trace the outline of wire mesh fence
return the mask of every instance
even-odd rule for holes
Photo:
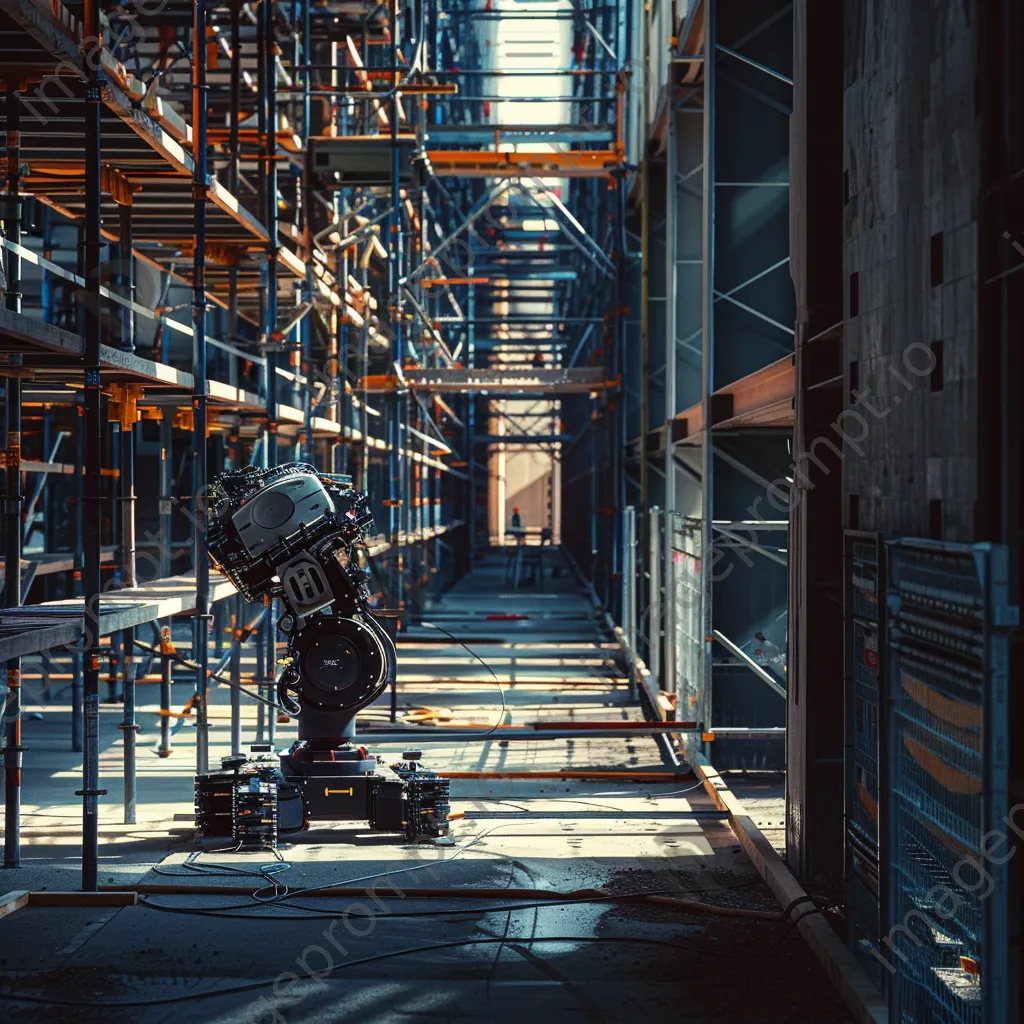
[[[877,535],[848,532],[845,539],[845,670],[847,749],[847,790],[846,895],[848,944],[868,974],[882,987],[881,964],[870,954],[879,944],[881,918],[879,874],[879,711],[880,707],[879,606],[880,579]]]
[[[893,952],[890,992],[893,1019],[905,1024],[952,1022],[996,1024],[1006,1018],[999,1012],[1007,982],[1005,874],[999,864],[988,862],[981,838],[1005,810],[1006,775],[1005,746],[998,737],[1005,724],[1000,666],[1005,664],[1003,625],[1007,620],[1001,583],[1006,551],[987,545],[968,547],[899,540],[886,542],[885,607],[888,783],[881,799],[887,802],[888,936],[884,941]],[[854,695],[867,692],[855,678]]]

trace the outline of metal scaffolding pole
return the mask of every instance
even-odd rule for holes
[[[136,587],[135,474],[135,394],[126,388],[122,396],[119,438],[120,473],[118,480],[120,511],[120,524],[118,562],[120,569],[120,583],[123,588]],[[136,701],[134,645],[135,629],[131,626],[121,632],[121,648],[123,713],[120,728],[123,734],[124,802],[124,824],[136,823],[136,741],[140,727],[135,720]],[[134,276],[132,206],[130,202],[119,205],[119,275],[126,299],[134,300],[135,287]],[[135,316],[131,309],[123,309],[121,320],[122,331],[121,344],[126,351],[135,351]]]
[[[277,328],[278,306],[278,180],[276,154],[277,148],[277,51],[275,34],[274,5],[270,0],[263,0],[260,23],[262,36],[261,45],[263,77],[260,84],[263,100],[260,105],[263,123],[261,136],[264,180],[264,209],[268,242],[266,272],[265,313],[267,433],[264,447],[266,464],[272,467],[279,463],[278,420],[278,355],[276,350],[281,339]],[[269,700],[273,695],[277,666],[276,647],[277,630],[274,602],[270,603],[265,636],[265,695]],[[268,708],[266,740],[273,744],[276,740],[276,714]]]
[[[238,195],[240,148],[241,59],[240,2],[230,4],[230,81],[227,186],[232,195]],[[228,342],[236,342],[238,328],[239,276],[238,266],[234,265],[228,269],[228,307],[227,312]],[[236,360],[230,363],[229,385],[237,386],[239,382]],[[236,469],[241,464],[236,459]]]
[[[648,578],[647,639],[647,661],[653,676],[658,682],[662,689],[666,689],[665,682],[661,670],[661,639],[664,625],[663,570],[661,556],[661,531],[660,527],[661,511],[656,505],[648,513],[649,524],[647,533],[649,574]]]
[[[400,369],[403,359],[402,300],[401,289],[402,225],[400,196],[401,188],[401,151],[399,147],[399,125],[400,109],[398,91],[393,88],[391,92],[390,123],[392,150],[392,212],[389,219],[388,262],[388,279],[393,335],[392,360],[395,367]],[[389,399],[389,469],[390,485],[389,508],[390,513],[389,536],[392,547],[390,554],[393,581],[392,596],[395,609],[400,609],[403,601],[402,558],[399,548],[399,536],[402,520],[403,467],[401,454],[403,411],[403,394],[397,390]],[[398,67],[399,0],[390,0],[390,48],[392,69]],[[398,72],[392,72],[394,86],[398,80]]]
[[[238,594],[233,598],[231,619],[232,629],[232,643],[230,649],[229,667],[231,684],[230,703],[230,747],[232,755],[242,753],[241,696],[241,633],[244,617],[244,607],[242,595]]]
[[[206,301],[205,288],[207,168],[207,102],[206,0],[196,0],[193,13],[193,205],[194,227],[193,300],[193,432],[193,531],[196,589],[196,601],[193,622],[193,658],[196,663],[195,704],[196,728],[196,774],[207,773],[209,766],[209,726],[207,700],[208,638],[210,618],[210,571],[206,548],[205,523],[205,505],[208,488]]]
[[[262,76],[260,83],[262,99],[259,105],[261,150],[260,156],[263,179],[263,202],[267,240],[266,285],[264,296],[264,342],[266,350],[266,390],[267,430],[264,448],[266,464],[271,467],[278,465],[278,355],[276,350],[279,339],[277,328],[278,306],[278,183],[276,153],[277,104],[276,97],[277,59],[274,26],[274,4],[268,0],[264,0],[259,25],[261,40],[260,52]]]
[[[82,890],[95,891],[97,887],[98,853],[98,798],[107,792],[99,789],[99,691],[102,499],[101,476],[103,433],[101,375],[100,265],[103,241],[101,231],[101,122],[103,78],[93,52],[86,56],[85,138],[84,255],[85,298],[83,543],[84,639],[84,732],[83,787],[79,792],[83,799]],[[99,0],[84,0],[83,37],[97,47],[102,39],[99,14]]]
[[[128,588],[136,587],[135,564],[136,547],[135,524],[135,460],[134,425],[128,423],[128,410],[134,416],[134,406],[126,402],[127,408],[121,422],[120,439],[120,456],[119,497],[121,505],[121,524],[119,562],[121,569],[121,587]],[[136,820],[136,738],[140,728],[135,719],[135,660],[133,654],[135,631],[133,626],[122,631],[123,701],[123,715],[120,727],[123,733],[124,796],[124,824],[134,824]]]
[[[311,176],[307,168],[303,168],[300,190],[301,197],[299,229],[304,233],[307,252],[302,295],[302,301],[312,303],[314,290],[313,249],[312,199]],[[301,47],[304,66],[302,73],[302,91],[303,109],[302,126],[304,134],[307,138],[312,134],[310,130],[311,96],[311,37],[310,2],[303,3]],[[304,418],[301,451],[303,461],[315,465],[315,455],[313,431],[313,391],[308,385],[303,390],[303,410]],[[304,376],[309,379],[312,366],[312,318],[315,313],[311,312],[302,318],[300,325],[301,362]]]
[[[637,622],[636,618],[637,608],[637,567],[636,550],[637,546],[636,511],[633,506],[628,506],[623,509],[623,540],[621,594],[621,622],[627,650],[633,655],[637,654],[636,632]]]
[[[4,605],[9,608],[21,605],[22,506],[21,479],[21,378],[10,375],[5,385],[6,438],[5,547]],[[20,867],[21,768],[23,752],[21,744],[21,659],[10,659],[6,667],[6,699],[3,718],[6,725],[4,757],[5,773],[5,830],[4,867]],[[10,89],[6,97],[7,131],[6,230],[9,241],[21,245],[20,94]],[[5,307],[16,312],[21,311],[21,259],[17,253],[7,250],[7,290],[5,294]]]
[[[74,569],[72,583],[72,592],[75,597],[82,597],[84,576],[82,554],[84,547],[84,431],[80,429],[74,431],[74,463],[75,467],[73,528],[74,556]],[[71,751],[82,752],[84,743],[83,676],[84,663],[82,651],[71,651],[72,671],[71,702]]]
[[[677,498],[675,456],[673,429],[677,403],[676,374],[676,347],[678,311],[677,270],[678,211],[676,198],[677,132],[673,84],[670,76],[667,88],[665,135],[666,142],[665,293],[665,408],[664,412],[665,450],[664,475],[665,541],[662,552],[663,564],[661,575],[665,585],[665,654],[661,684],[667,691],[674,692],[677,687],[676,638],[675,562],[674,540]]]
[[[713,547],[715,540],[713,527],[714,453],[711,425],[713,421],[711,405],[714,388],[715,180],[715,100],[716,0],[707,0],[706,10],[704,54],[703,177],[702,236],[702,315],[703,337],[702,360],[702,421],[704,425],[702,456],[702,542],[703,562],[705,566],[713,564]],[[713,668],[712,646],[713,626],[712,572],[704,570],[701,574],[701,610],[704,644],[702,705],[698,715],[706,732],[712,732]]]

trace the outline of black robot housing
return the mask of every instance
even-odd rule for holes
[[[448,782],[418,766],[418,754],[384,769],[365,748],[353,746],[356,713],[380,697],[397,669],[394,642],[369,611],[367,574],[357,552],[373,521],[366,495],[353,489],[348,476],[322,474],[308,464],[294,463],[267,469],[251,467],[225,473],[216,479],[207,511],[207,546],[212,559],[248,601],[279,598],[284,608],[277,627],[288,639],[288,650],[277,685],[278,704],[298,721],[299,738],[288,750],[270,758],[237,754],[224,759],[221,771],[196,777],[196,823],[204,836],[230,836],[241,845],[275,845],[278,834],[306,829],[312,821],[366,820],[374,830],[404,832],[408,838],[448,834]]]

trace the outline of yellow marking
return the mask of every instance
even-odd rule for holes
[[[334,794],[354,796],[354,788],[342,789],[332,789],[325,787],[325,795],[330,795]]]

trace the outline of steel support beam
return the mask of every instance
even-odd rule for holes
[[[717,43],[717,0],[705,0],[704,77],[702,231],[703,288],[702,309],[703,338],[702,347],[702,421],[706,424],[713,422],[711,397],[715,390],[714,330],[715,326],[714,296],[715,288],[715,200],[716,139],[715,130],[716,100],[716,63],[714,56]],[[713,632],[713,609],[712,572],[702,572],[701,577],[701,616],[705,641],[703,668],[703,694],[702,721],[711,721],[713,693],[713,663],[710,638]],[[702,552],[711,553],[715,539],[712,524],[714,517],[714,444],[712,431],[703,431],[702,463]],[[667,448],[672,448],[670,439],[666,438]],[[710,757],[710,749],[705,749],[705,754]]]
[[[99,789],[99,687],[102,514],[101,472],[103,440],[102,395],[100,374],[102,333],[100,283],[102,237],[101,152],[101,125],[103,77],[97,69],[100,65],[94,52],[86,57],[85,137],[84,258],[85,296],[83,545],[84,637],[82,645],[84,664],[84,740],[82,798],[83,808],[82,891],[96,891],[98,880],[98,798],[106,792]],[[85,0],[83,15],[83,37],[93,48],[101,38],[98,0]]]
[[[22,601],[22,517],[21,462],[22,398],[20,377],[13,376],[6,378],[4,398],[6,446],[5,498],[4,607],[18,607]],[[5,726],[4,770],[5,784],[5,822],[4,867],[12,868],[20,866],[21,796],[23,750],[22,746],[21,671],[20,658],[6,662],[6,688],[2,719]],[[5,228],[8,239],[18,245],[21,241],[21,186],[20,131],[21,98],[17,91],[8,88],[6,99],[7,132],[6,137],[7,158]],[[21,311],[21,257],[15,252],[6,249],[7,275],[7,290],[4,296],[5,307],[16,312]]]

